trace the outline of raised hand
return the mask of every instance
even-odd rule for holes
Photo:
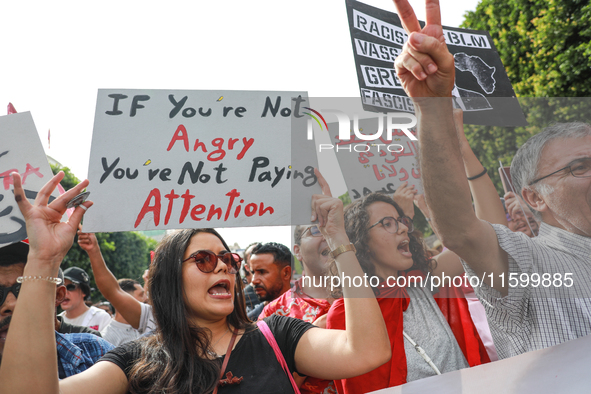
[[[525,214],[522,208],[528,209],[525,203],[519,201],[515,194],[512,192],[507,192],[504,196],[506,209],[511,218],[515,220],[519,216],[524,216]]]
[[[402,53],[398,56],[395,62],[396,73],[404,89],[409,96],[414,98],[429,97],[450,97],[455,81],[455,75],[454,58],[448,50],[445,41],[442,30],[440,9],[438,0],[426,0],[426,25],[422,30],[412,7],[407,0],[394,0],[399,16],[406,31],[409,35],[408,41],[404,45]]]
[[[83,233],[80,228],[78,231],[78,243],[80,247],[88,253],[90,253],[99,249],[98,241],[96,237],[93,233]]]
[[[331,247],[342,245],[346,236],[344,224],[343,204],[340,199],[332,197],[330,187],[318,169],[314,170],[322,190],[322,194],[316,194],[312,196],[312,222],[318,220],[318,227]],[[332,245],[332,239],[339,245]]]
[[[29,260],[34,259],[54,263],[50,265],[57,270],[57,266],[53,267],[55,263],[59,264],[70,248],[82,217],[87,209],[91,206],[92,202],[88,201],[77,207],[67,222],[61,222],[62,217],[66,210],[66,203],[81,192],[88,184],[88,180],[83,181],[48,204],[49,197],[65,175],[60,171],[40,190],[33,204],[29,202],[25,196],[20,175],[12,172],[15,199],[25,219],[30,248]]]
[[[399,186],[393,195],[394,200],[402,209],[405,215],[411,218],[414,218],[414,207],[413,200],[418,191],[416,190],[414,185],[408,186],[408,182],[404,182],[401,186]]]

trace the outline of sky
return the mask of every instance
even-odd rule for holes
[[[81,180],[87,176],[97,90],[111,88],[137,89],[252,90],[306,91],[310,97],[358,97],[359,94],[344,0],[302,0],[295,2],[260,0],[252,2],[219,0],[202,2],[174,0],[163,2],[127,0],[88,2],[66,0],[58,2],[18,0],[4,3],[0,15],[0,33],[3,56],[0,81],[0,116],[10,101],[20,113],[30,110],[46,153],[71,170]],[[254,241],[291,243],[290,227],[268,228],[224,229],[222,234],[228,242],[245,246]],[[443,25],[456,27],[461,23],[465,12],[476,8],[478,0],[440,0]],[[367,4],[394,12],[393,2],[385,0],[366,0]],[[424,20],[424,1],[410,0],[419,19]],[[335,196],[344,193],[343,184],[329,180]],[[51,145],[48,144],[48,130],[51,130]]]

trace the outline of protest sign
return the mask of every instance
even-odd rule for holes
[[[38,135],[30,112],[23,112],[0,117],[0,138],[2,142],[0,150],[0,247],[5,245],[23,240],[27,237],[24,219],[14,198],[11,173],[16,171],[20,174],[27,199],[33,201],[36,197],[39,190],[51,179],[53,175]],[[56,190],[49,200],[51,201],[60,194]]]
[[[523,126],[527,124],[498,53],[488,32],[448,27],[443,26],[443,32],[449,51],[454,55],[456,71],[456,85],[452,93],[455,107],[464,110],[464,123],[469,124],[496,126]],[[377,112],[397,111],[414,112],[414,107],[411,99],[407,97],[397,76],[393,65],[408,37],[397,14],[389,12],[352,0],[347,0],[347,10],[353,49],[361,96],[366,110]]]
[[[354,133],[349,140],[341,140],[338,134],[333,131],[329,132],[332,143],[335,147],[335,153],[346,183],[351,200],[359,199],[373,192],[394,193],[399,186],[408,181],[409,186],[414,185],[419,194],[423,192],[418,162],[415,155],[418,151],[418,142],[410,139],[400,129],[392,132],[392,138],[388,140],[387,133],[375,140],[368,141],[359,139]],[[359,120],[358,127],[363,135],[372,135],[379,127],[379,118]],[[337,124],[328,124],[329,130],[338,130]]]
[[[315,108],[314,113],[319,122],[308,118],[308,133],[313,134],[317,151],[327,179],[337,177],[326,168],[338,168],[346,184],[351,199],[355,200],[377,191],[392,194],[402,183],[407,182],[422,194],[421,176],[416,155],[418,148],[415,129],[416,117],[410,113],[397,113],[391,112],[386,115],[379,115],[374,112],[364,111],[361,98],[320,98],[314,97],[309,99]],[[339,165],[334,162],[335,157]]]
[[[551,347],[526,353],[513,357],[474,367],[446,373],[412,382],[399,386],[371,392],[373,394],[417,394],[422,393],[459,394],[465,393],[494,394],[500,393],[509,394],[546,393],[581,393],[588,392],[591,385],[591,376],[587,370],[591,357],[591,336],[586,336]]]
[[[95,232],[209,227],[230,227],[301,224],[310,220],[310,196],[321,191],[313,170],[317,165],[313,142],[306,140],[304,116],[299,113],[306,104],[306,94],[301,92],[149,90],[99,90],[89,165],[89,174],[91,197],[95,204],[85,217],[84,231]],[[292,123],[302,128],[291,133]],[[302,121],[292,122],[293,117]]]

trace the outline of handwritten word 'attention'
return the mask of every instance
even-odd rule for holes
[[[164,225],[168,225],[170,221],[175,201],[182,197],[183,205],[177,223],[182,224],[188,216],[195,221],[200,221],[205,219],[206,221],[217,220],[227,221],[233,211],[233,217],[237,218],[242,215],[247,217],[251,217],[258,213],[258,216],[263,216],[264,214],[273,215],[275,211],[273,207],[269,206],[265,207],[263,202],[257,203],[253,202],[246,204],[242,210],[245,199],[240,199],[236,206],[235,201],[241,194],[235,188],[224,195],[230,197],[225,209],[214,204],[210,205],[209,209],[203,204],[192,205],[191,200],[196,197],[187,189],[184,194],[180,195],[175,193],[174,188],[169,193],[164,196],[168,201],[164,219]],[[134,225],[136,229],[148,213],[152,213],[154,225],[158,226],[160,222],[160,218],[162,210],[162,201],[161,192],[158,188],[154,188],[150,192],[143,205],[139,213]],[[207,216],[201,216],[207,213]]]

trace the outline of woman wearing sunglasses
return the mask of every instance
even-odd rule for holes
[[[68,222],[61,223],[60,219],[66,208],[66,202],[88,185],[87,180],[48,204],[48,198],[62,177],[62,172],[41,189],[34,205],[25,199],[19,174],[13,175],[15,197],[26,220],[31,249],[19,298],[8,334],[0,374],[3,390],[20,393],[42,391],[49,393],[191,393],[264,393],[293,392],[297,390],[290,381],[291,372],[331,379],[345,378],[362,374],[386,362],[390,356],[387,333],[379,307],[370,288],[344,288],[347,330],[330,330],[315,328],[307,323],[282,316],[275,316],[265,319],[271,335],[263,335],[264,326],[258,326],[247,320],[244,310],[244,301],[238,270],[241,262],[238,256],[229,252],[228,246],[218,233],[210,229],[186,230],[175,233],[163,240],[156,252],[150,275],[150,286],[153,311],[158,327],[154,336],[136,341],[118,348],[85,372],[58,382],[51,304],[48,300],[55,296],[55,286],[50,282],[72,242],[83,213],[92,203],[88,201],[76,209]],[[330,196],[330,190],[321,175],[317,173],[324,194],[312,198],[312,219],[323,233],[341,271],[348,276],[364,276],[344,230],[342,202]],[[279,354],[274,353],[271,337],[278,342]],[[279,363],[279,359],[286,359],[287,373]]]
[[[389,362],[362,376],[334,381],[340,394],[364,393],[395,386],[418,379],[463,368],[470,366],[431,292],[430,276],[441,274],[434,260],[427,258],[422,242],[413,235],[413,223],[393,199],[383,194],[374,193],[347,206],[344,213],[346,231],[349,239],[355,245],[358,261],[369,278],[376,278],[372,284],[387,327],[393,356]],[[326,328],[343,329],[347,324],[345,320],[346,298],[340,298],[334,302],[328,314]]]

